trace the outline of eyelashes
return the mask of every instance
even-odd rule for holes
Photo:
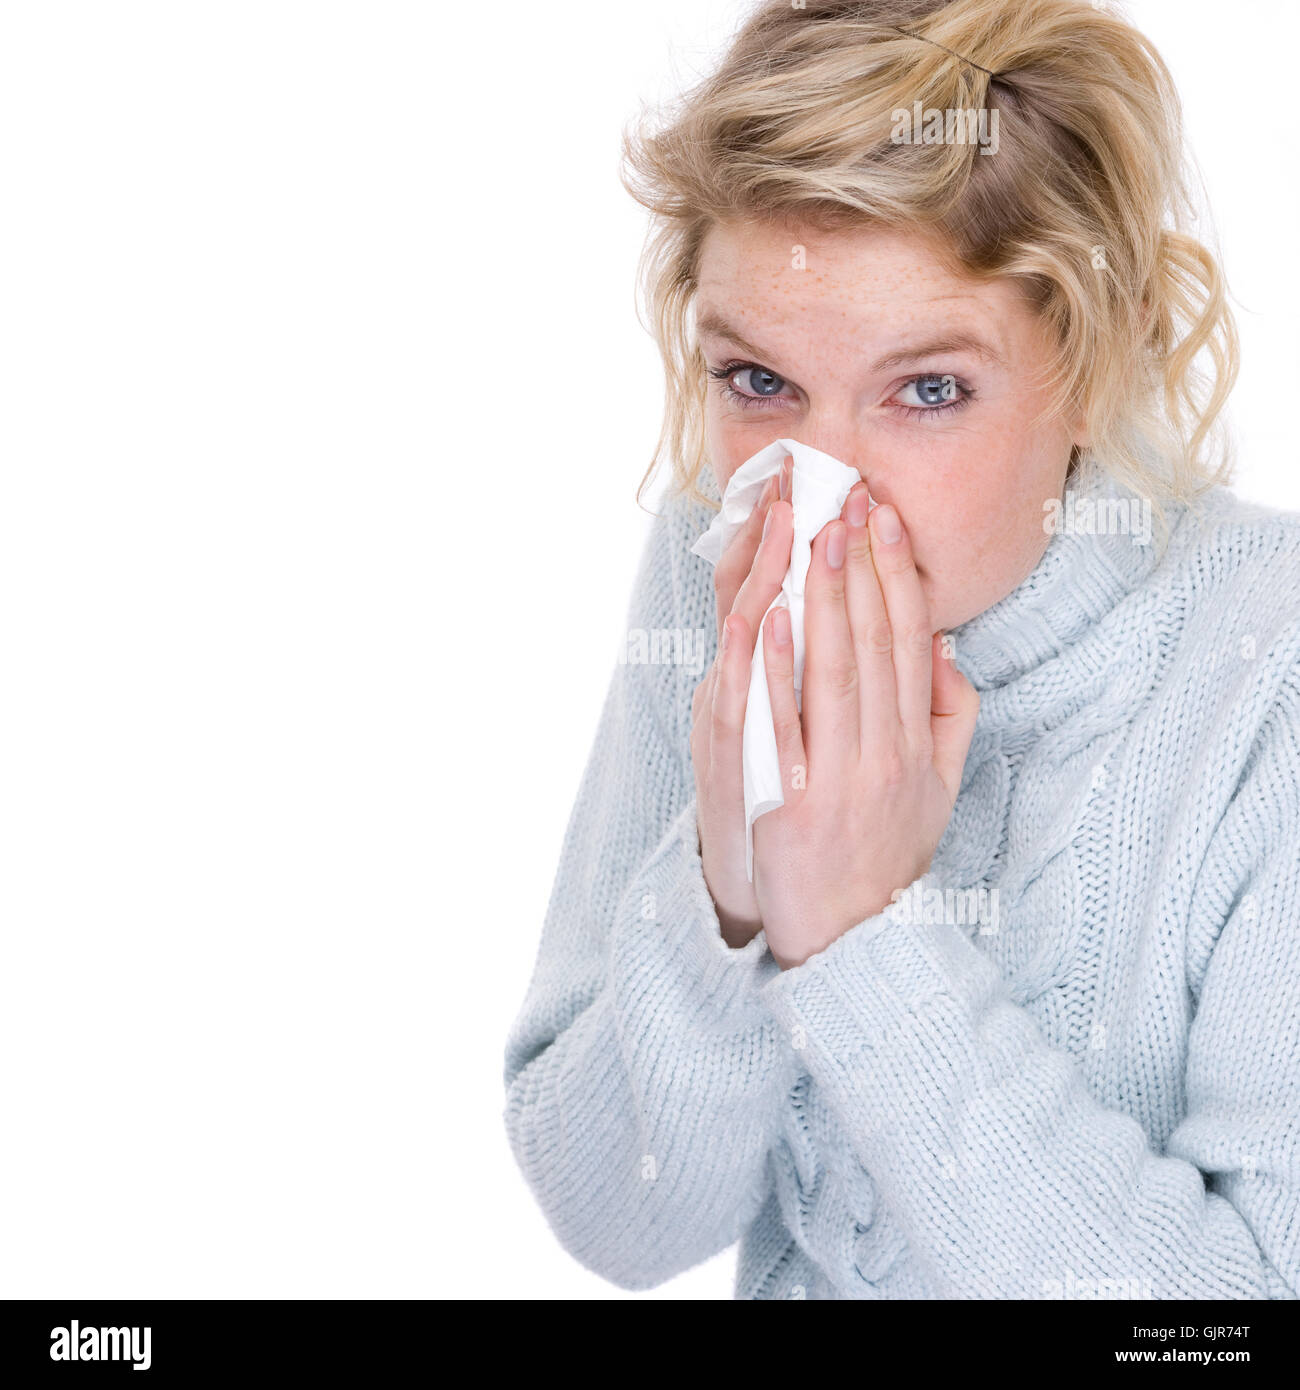
[[[718,383],[722,394],[727,398],[747,404],[769,398],[750,396],[736,390],[730,380],[744,370],[748,370],[753,374],[762,374],[783,385],[783,379],[756,364],[733,360],[717,368],[708,368],[708,375]]]
[[[914,387],[932,399],[936,393],[943,404],[914,405],[894,402],[890,408],[904,418],[913,419],[948,415],[952,412],[965,408],[976,394],[975,389],[950,373],[923,373],[908,379],[894,392],[895,396]],[[790,399],[777,396],[751,395],[736,389],[732,380],[745,371],[768,378],[779,389],[785,385],[784,379],[756,363],[737,360],[706,370],[725,400],[747,410],[767,410],[773,408],[770,403]]]

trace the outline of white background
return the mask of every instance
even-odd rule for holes
[[[632,499],[659,430],[659,360],[634,311],[634,272],[646,224],[618,181],[618,134],[636,112],[704,72],[746,6],[714,0],[565,3],[46,3],[0,9],[0,651],[0,1124],[0,1297],[730,1297],[730,1252],[646,1295],[628,1295],[583,1270],[557,1245],[514,1166],[501,1122],[503,1041],[522,1000],[570,806],[594,732],[648,515]],[[1293,409],[1297,376],[1295,10],[1267,1],[1144,0],[1128,9],[1172,65],[1215,211],[1245,350],[1234,410],[1241,447],[1240,493],[1300,509]]]

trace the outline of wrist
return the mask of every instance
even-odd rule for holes
[[[811,957],[822,952],[857,925],[887,911],[893,900],[892,895],[883,899],[874,893],[861,905],[855,907],[851,913],[840,912],[834,916],[819,916],[816,920],[804,913],[784,931],[778,923],[769,922],[767,930],[768,948],[782,971],[802,965]]]

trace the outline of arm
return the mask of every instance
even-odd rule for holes
[[[1199,879],[1220,902],[1219,926],[1206,948],[1186,1066],[1186,1114],[1161,1155],[1136,1120],[1096,1102],[1071,1056],[1046,1044],[1030,1014],[1012,1001],[999,973],[956,926],[895,921],[892,908],[863,921],[823,951],[764,986],[764,993],[835,1112],[851,1149],[846,1161],[869,1173],[917,1259],[953,1297],[1064,1297],[1071,1281],[1158,1299],[1295,1298],[1300,1290],[1300,715],[1300,677],[1293,673],[1215,836]],[[927,872],[922,887],[944,887]]]
[[[737,951],[726,945],[702,874],[689,760],[689,698],[698,675],[678,664],[617,665],[566,834],[532,982],[506,1045],[506,1128],[515,1158],[562,1245],[585,1266],[625,1288],[650,1288],[733,1244],[758,1211],[767,1191],[767,1151],[777,1127],[789,1062],[756,987],[777,970],[761,935]],[[699,640],[713,624],[703,563],[687,555],[683,513],[670,506],[652,529],[629,611],[629,630],[681,630]],[[690,566],[683,586],[677,568]]]

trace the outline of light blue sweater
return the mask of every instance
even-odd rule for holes
[[[1292,1298],[1300,1296],[1300,515],[1260,508],[1216,487],[1197,510],[1175,506],[1166,548],[1121,534],[1055,533],[1034,573],[999,603],[954,631],[957,663],[983,696],[956,808],[930,870],[896,906],[860,923],[804,965],[781,972],[760,935],[741,951],[725,946],[701,871],[688,736],[698,662],[668,663],[669,640],[628,646],[656,659],[617,665],[562,851],[531,986],[506,1048],[507,1129],[516,1160],[563,1247],[586,1266],[626,1289],[650,1288],[739,1241],[736,1298]],[[702,633],[711,662],[716,625],[711,566],[688,552],[711,513],[676,497],[653,525],[628,616],[630,631]],[[1090,472],[1071,487],[1079,500],[1129,496]]]

